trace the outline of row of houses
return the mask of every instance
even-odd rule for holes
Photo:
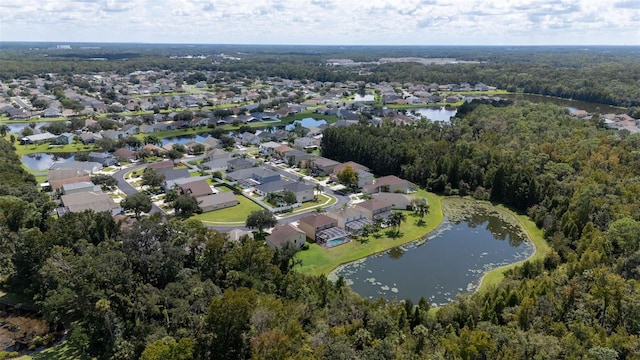
[[[316,213],[308,215],[299,219],[297,226],[293,224],[284,224],[276,226],[266,238],[267,244],[273,248],[282,248],[287,242],[301,248],[307,238],[326,247],[331,247],[346,242],[351,235],[361,232],[365,226],[374,224],[377,219],[384,220],[390,216],[393,210],[406,210],[412,208],[413,197],[405,194],[395,193],[380,193],[375,195],[370,199],[351,206],[332,209],[325,213]]]

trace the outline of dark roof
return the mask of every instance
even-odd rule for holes
[[[190,182],[179,186],[181,187],[183,193],[194,197],[198,197],[212,194],[213,192],[211,188],[206,180],[197,180],[199,181]]]
[[[282,180],[277,180],[279,181],[274,181],[262,184],[255,186],[256,189],[264,193],[269,193],[276,192],[284,190],[284,189],[287,184],[288,183]]]
[[[270,235],[267,236],[265,240],[276,247],[280,247],[294,236],[300,233],[304,234],[305,233],[289,224],[282,224],[276,226],[273,230]]]
[[[316,228],[331,224],[336,222],[336,220],[324,214],[313,214],[300,218],[299,221],[300,223],[304,223],[311,226],[311,227]]]
[[[169,181],[183,178],[187,178],[191,176],[188,170],[183,168],[183,169],[164,168],[160,168],[155,170],[164,175],[165,175],[165,181]]]
[[[173,161],[169,160],[165,160],[165,161],[158,162],[147,165],[148,168],[156,169],[167,168],[173,168],[174,164]]]
[[[289,182],[284,185],[284,189],[289,190],[295,193],[303,191],[306,191],[314,188],[314,186],[310,184],[297,181],[299,182]]]
[[[392,206],[392,203],[391,203],[387,201],[379,200],[374,198],[369,200],[356,204],[356,207],[358,207],[372,211]]]

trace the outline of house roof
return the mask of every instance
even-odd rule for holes
[[[301,192],[302,191],[306,191],[314,188],[314,186],[310,184],[298,181],[294,182],[288,182],[284,185],[284,189],[289,190],[295,193]]]
[[[134,151],[124,148],[118,148],[114,153],[115,156],[124,159],[133,159],[136,157],[136,153]]]
[[[282,224],[277,226],[272,230],[271,234],[266,237],[265,240],[276,247],[280,247],[288,241],[294,236],[298,234],[304,234],[304,232],[296,228],[289,224]]]
[[[175,180],[183,178],[190,178],[190,174],[188,170],[183,168],[182,169],[164,168],[160,168],[155,170],[157,170],[157,171],[165,176],[165,181]]]
[[[324,167],[337,165],[341,163],[338,162],[324,157],[317,157],[313,159],[313,163],[316,165],[320,167]]]
[[[49,181],[70,178],[74,178],[78,177],[89,176],[90,172],[86,170],[80,169],[56,169],[48,171],[47,176],[47,180]]]
[[[351,161],[347,161],[349,162],[342,163],[338,165],[334,168],[334,173],[336,173],[343,170],[345,167],[350,166],[353,170],[357,171],[358,170],[369,171],[369,169],[365,166],[358,163]]]
[[[376,179],[375,186],[390,185],[399,185],[408,184],[412,185],[412,183],[407,180],[403,179],[400,178],[394,175],[391,175],[382,177]]]
[[[357,204],[354,206],[358,207],[371,211],[375,211],[381,209],[392,206],[392,203],[390,202],[374,198],[371,199]]]
[[[96,186],[96,185],[89,181],[83,181],[79,182],[76,182],[64,184],[62,186],[64,192],[80,189],[90,188],[93,190]]]
[[[336,220],[324,214],[312,214],[307,216],[306,216],[299,219],[299,222],[306,224],[314,228],[316,228],[331,224],[336,222]]]
[[[210,206],[215,205],[222,204],[233,201],[238,201],[236,197],[232,192],[228,191],[226,192],[222,192],[215,194],[204,196],[197,198],[198,204],[201,208]]]
[[[63,162],[56,162],[50,166],[50,170],[63,169],[68,169],[85,170],[92,173],[94,170],[101,169],[102,165],[96,162],[90,162],[68,161]]]
[[[356,217],[363,216],[363,213],[359,210],[353,207],[347,207],[343,208],[334,208],[328,211],[327,214],[329,216],[337,219],[340,218],[345,218],[343,219]]]
[[[57,137],[57,136],[48,132],[43,133],[31,135],[23,137],[23,139],[25,139],[29,141],[41,141],[58,138]]]
[[[70,212],[81,212],[87,210],[92,210],[95,212],[110,211],[118,207],[115,203],[113,199],[110,198],[108,194],[104,193],[90,192],[81,192],[79,193],[75,193],[63,195],[61,197],[62,203],[68,208]]]
[[[251,237],[249,238],[253,238],[253,233],[250,231],[246,231],[239,229],[236,228],[228,232],[229,240],[234,241],[238,241],[245,235]]]
[[[183,193],[195,197],[199,197],[209,195],[213,193],[210,186],[206,180],[199,180],[195,181],[180,185],[179,185]]]
[[[81,182],[86,182],[90,181],[90,176],[88,175],[84,175],[86,176],[80,176],[64,178],[56,179],[49,180],[49,186],[53,189],[58,189],[62,187],[67,184],[69,184]]]
[[[276,192],[284,190],[284,189],[287,184],[288,183],[282,180],[277,180],[279,181],[274,181],[262,184],[255,186],[255,188],[261,192],[266,194],[267,193]]]
[[[372,195],[372,198],[387,202],[394,204],[405,203],[409,203],[409,204],[413,201],[413,197],[405,194],[399,193],[377,193]]]
[[[147,165],[147,168],[157,169],[166,168],[173,168],[174,164],[173,165],[173,161],[169,160],[165,160],[165,161],[158,162]]]
[[[294,150],[294,149],[286,145],[281,145],[277,147],[274,150],[279,153],[283,154],[288,152]]]

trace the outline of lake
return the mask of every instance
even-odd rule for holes
[[[70,153],[37,153],[35,154],[28,154],[22,156],[22,161],[25,166],[32,170],[47,170],[56,162],[74,161],[74,155]]]
[[[484,274],[493,269],[521,261],[532,255],[535,249],[514,217],[491,206],[468,200],[454,199],[444,199],[443,206],[445,219],[439,227],[423,239],[397,247],[383,253],[344,265],[333,271],[330,276],[333,280],[342,275],[353,290],[362,296],[372,299],[382,297],[388,300],[397,300],[410,299],[416,304],[422,296],[433,306],[444,305],[456,299],[457,295],[473,292],[477,289]],[[410,216],[407,221],[415,221]],[[377,241],[373,238],[369,241]]]
[[[289,131],[294,129],[295,128],[295,124],[298,123],[303,127],[307,128],[312,127],[318,127],[322,125],[326,124],[326,120],[320,119],[309,118],[305,118],[301,120],[297,120],[292,123],[285,126],[285,130]]]
[[[449,108],[442,106],[444,107],[422,108],[410,109],[411,112],[415,111],[416,114],[427,118],[432,121],[436,121],[449,122],[451,118],[457,113],[457,108]]]
[[[532,94],[501,94],[500,97],[517,101],[520,100],[524,100],[536,103],[552,103],[562,107],[568,108],[570,111],[579,110],[584,110],[590,113],[598,113],[602,114],[613,113],[618,114],[627,112],[624,108],[619,108],[604,104],[593,103],[581,101],[564,99],[554,97]]]

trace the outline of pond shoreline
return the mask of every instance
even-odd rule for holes
[[[395,247],[414,244],[418,245],[429,241],[429,237],[446,221],[454,220],[463,216],[466,207],[479,207],[496,212],[502,217],[504,221],[516,226],[521,231],[523,236],[532,247],[531,253],[525,258],[509,264],[497,267],[486,272],[478,279],[473,282],[477,284],[470,293],[474,293],[483,292],[502,281],[506,271],[527,261],[537,258],[544,258],[550,249],[542,237],[542,230],[532,231],[530,227],[536,225],[523,215],[519,215],[512,210],[500,205],[495,205],[489,202],[466,198],[456,197],[445,197],[441,199],[441,206],[437,209],[432,210],[442,212],[442,219],[435,228],[421,235],[416,238],[398,243]],[[372,252],[360,258],[339,264],[329,272],[328,277],[332,280],[337,279],[337,274],[347,266],[354,263],[363,262],[367,259],[389,251],[393,247]]]

